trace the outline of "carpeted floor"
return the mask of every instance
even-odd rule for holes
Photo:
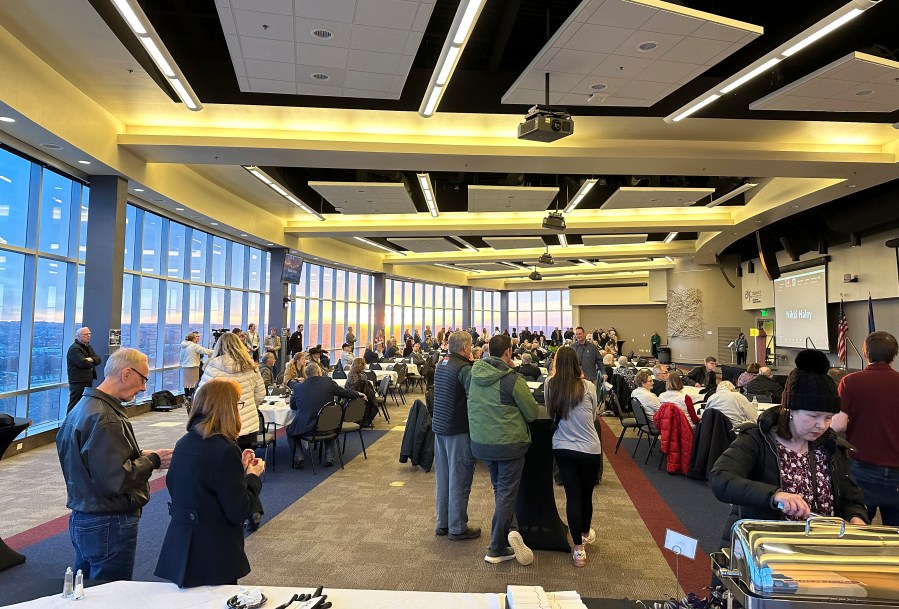
[[[617,455],[612,452],[619,429],[617,420],[604,420],[603,441],[607,458],[603,482],[594,493],[596,543],[588,548],[588,566],[580,570],[572,566],[569,553],[537,551],[535,563],[524,568],[513,561],[493,566],[483,561],[493,508],[492,491],[485,467],[478,465],[470,501],[471,524],[482,527],[483,538],[457,543],[434,535],[434,475],[398,461],[404,420],[412,399],[405,405],[391,406],[392,426],[379,419],[377,431],[365,433],[369,459],[363,459],[357,439],[347,443],[347,469],[290,470],[286,442],[279,442],[278,472],[269,471],[263,493],[266,510],[263,526],[247,538],[246,547],[253,570],[245,584],[485,592],[502,592],[508,584],[533,584],[556,590],[575,589],[584,597],[664,598],[680,593],[680,589],[698,590],[708,582],[708,558],[680,563],[680,587],[675,577],[673,556],[660,548],[667,527],[701,538],[703,548],[721,533],[718,515],[727,507],[717,504],[705,484],[656,471],[657,459],[644,466],[645,447],[640,449],[637,462],[630,458],[627,440]],[[23,587],[39,577],[60,576],[73,557],[66,527],[65,494],[54,445],[0,463],[0,535],[29,558],[25,565],[0,573],[0,587]],[[163,477],[152,482],[155,493],[142,519],[136,579],[150,580],[168,520]],[[183,432],[184,412],[152,413],[133,419],[135,429],[142,446],[170,446]],[[564,515],[564,494],[560,486],[555,489],[560,514]],[[29,492],[25,496],[17,490],[27,480]]]

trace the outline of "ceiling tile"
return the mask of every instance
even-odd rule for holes
[[[423,33],[425,31],[433,10],[433,4],[421,4],[418,9],[415,19],[411,27],[411,31]]]
[[[296,46],[297,60],[300,64],[311,66],[320,66],[328,68],[335,68],[344,69],[347,65],[349,50],[348,48],[326,46],[324,45],[298,43]]]
[[[285,81],[266,79],[249,78],[250,90],[254,92],[270,92],[286,94],[296,94],[297,90],[295,81]]]
[[[354,97],[372,99],[399,99],[400,95],[398,92],[390,91],[376,91],[343,87],[343,95],[349,97]]]
[[[469,185],[468,190],[468,212],[545,211],[558,194],[560,190],[556,187],[486,186]]]
[[[294,31],[292,19],[285,19],[283,15],[277,15],[255,11],[236,10],[234,13],[238,34],[242,36],[249,36],[274,40],[283,40],[293,42],[294,38]]]
[[[746,36],[746,32],[740,29],[712,22],[704,22],[698,29],[693,32],[693,36],[700,38],[730,42],[735,43],[741,42]]]
[[[349,88],[358,89],[369,91],[377,91],[386,92],[390,91],[392,84],[392,75],[378,74],[374,73],[351,71],[347,70],[344,86]]]
[[[641,244],[646,242],[649,234],[612,234],[610,235],[583,235],[582,240],[585,246],[613,245],[626,244]]]
[[[369,25],[387,28],[410,30],[414,22],[419,3],[406,0],[358,0],[355,14],[354,23],[358,25]]]
[[[297,17],[294,21],[296,41],[300,43],[315,44],[330,46],[349,47],[352,35],[352,24],[344,22],[325,21],[316,19],[301,18]],[[326,39],[312,35],[312,31],[325,30],[332,33],[332,37]]]
[[[677,35],[688,36],[692,34],[706,22],[702,20],[668,11],[660,10],[655,13],[651,18],[642,25],[639,29],[647,32],[660,32]]]
[[[638,99],[651,100],[665,97],[671,90],[671,85],[667,83],[660,83],[645,81],[631,81],[616,91],[616,95],[627,98]]]
[[[671,49],[662,55],[661,59],[668,61],[676,61],[706,65],[712,65],[715,58],[726,51],[732,44],[725,42],[705,39],[691,38],[685,38]]]
[[[639,77],[643,70],[649,67],[653,62],[651,59],[639,57],[632,57],[617,55],[612,55],[600,63],[592,73],[593,75],[632,79]]]
[[[294,82],[296,78],[295,64],[251,59],[246,59],[244,62],[246,68],[247,76],[254,79],[268,79]]]
[[[688,79],[692,79],[693,75],[698,71],[695,64],[659,60],[652,63],[639,73],[639,79],[653,82],[676,83],[683,82]]]
[[[665,207],[683,207],[688,206],[715,192],[715,188],[673,188],[651,187],[620,187],[602,204],[601,209],[631,209]]]
[[[230,34],[226,34],[225,37],[226,41],[231,57],[242,57],[243,55],[240,44],[240,40],[238,36]]]
[[[566,92],[577,86],[584,78],[584,74],[573,74],[555,71],[550,73],[550,89],[553,91],[561,91]],[[527,81],[522,83],[522,87],[526,89],[537,90],[544,90],[545,74],[531,73],[528,77]]]
[[[490,246],[497,250],[516,249],[539,248],[545,248],[545,243],[541,237],[527,236],[512,236],[510,237],[483,237],[483,240]]]
[[[354,49],[349,52],[347,63],[347,68],[354,71],[369,72],[392,75],[396,73],[399,67],[402,55],[356,50]]]
[[[579,29],[575,35],[565,44],[565,48],[607,54],[614,52],[631,34],[631,30],[602,25],[584,24]]]
[[[241,36],[240,41],[241,49],[245,58],[294,63],[295,59],[295,51],[293,42],[270,40],[245,36]]]
[[[295,9],[294,14],[298,17],[330,21],[340,21],[351,23],[355,12],[356,4],[356,0],[295,0]],[[255,0],[245,0],[252,3]]]
[[[332,86],[313,84],[297,83],[297,94],[302,95],[308,95],[321,96],[336,97],[343,96],[343,88],[338,86]]]
[[[300,65],[296,65],[296,80],[298,84],[309,85],[319,85],[329,87],[344,87],[346,71],[338,68],[325,68],[318,66]],[[320,74],[327,75],[328,79],[314,78],[312,74]]]
[[[619,47],[615,52],[616,56],[624,56],[637,57],[652,61],[663,58],[666,53],[672,49],[685,38],[684,36],[657,32],[638,31],[632,33]],[[654,50],[646,52],[640,50],[639,46],[646,43],[653,43],[657,45]]]
[[[222,25],[223,31],[226,35],[231,34],[237,35],[236,25],[234,19],[233,12],[230,7],[216,6],[217,11]]]
[[[605,55],[590,52],[571,49],[560,49],[548,66],[549,71],[554,72],[564,72],[582,74],[587,74],[591,73],[605,56]]]
[[[416,208],[404,184],[400,183],[327,182],[309,182],[308,185],[328,200],[342,214],[396,214],[417,213]]]
[[[235,9],[239,9],[269,13],[281,15],[293,15],[293,0],[231,0],[231,4]]]
[[[380,27],[374,27],[362,25],[354,25],[352,29],[351,48],[355,49],[377,51],[398,54],[402,54],[409,34],[407,31]]]
[[[507,271],[514,270],[514,268],[510,266],[493,262],[491,263],[460,263],[460,267],[462,267],[476,270],[489,271]],[[526,272],[530,269],[522,269],[522,272]]]
[[[597,6],[588,19],[589,23],[607,24],[613,23],[620,27],[636,30],[649,20],[658,11],[654,8],[634,3],[610,1],[604,2],[582,3],[582,6]]]

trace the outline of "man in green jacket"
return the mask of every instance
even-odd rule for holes
[[[492,522],[491,541],[484,561],[495,564],[514,558],[524,566],[533,562],[533,553],[525,544],[517,528],[515,517],[515,506],[525,459],[531,440],[527,423],[537,418],[539,408],[528,387],[525,379],[513,369],[511,337],[498,334],[489,340],[489,357],[476,361],[472,366],[468,389],[468,415],[472,455],[486,462],[494,489],[495,509]]]

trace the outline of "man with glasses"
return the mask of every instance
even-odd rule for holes
[[[656,364],[653,368],[653,372],[654,376],[653,381],[653,385],[651,392],[657,396],[660,395],[666,391],[666,385],[669,375],[669,367],[665,364]]]
[[[105,366],[105,378],[97,388],[86,387],[83,397],[65,419],[57,434],[57,450],[67,489],[67,507],[71,510],[69,532],[75,551],[74,569],[83,571],[86,579],[108,581],[132,579],[137,541],[137,528],[142,509],[149,501],[149,479],[154,469],[168,468],[172,453],[172,449],[140,450],[123,404],[131,401],[146,388],[149,372],[148,357],[135,349],[123,348],[110,355]]]

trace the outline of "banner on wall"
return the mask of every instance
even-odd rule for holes
[[[774,307],[774,295],[773,282],[756,266],[756,273],[749,273],[744,264],[744,268],[741,286],[742,294],[742,309],[745,311],[756,310]]]

